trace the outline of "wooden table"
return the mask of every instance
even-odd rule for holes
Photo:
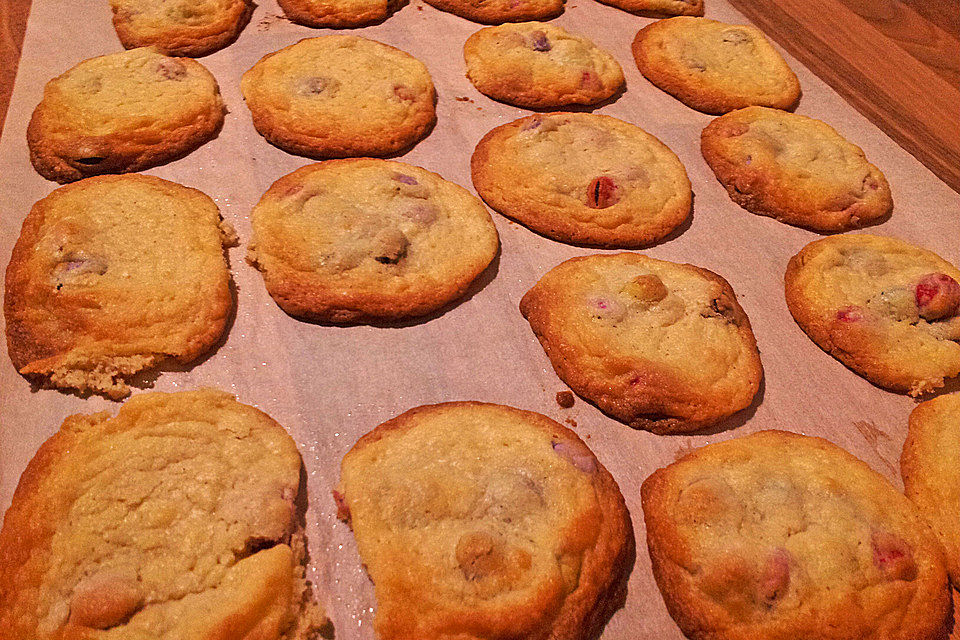
[[[955,0],[735,0],[730,1],[772,38],[833,87],[855,107],[950,186],[960,193],[960,12]],[[4,121],[16,73],[31,0],[0,0],[0,128]]]

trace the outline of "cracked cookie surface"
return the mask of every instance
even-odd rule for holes
[[[392,320],[425,315],[460,297],[495,257],[499,244],[497,232],[483,204],[463,188],[421,168],[397,162],[372,159],[333,160],[304,167],[278,180],[263,196],[251,215],[254,234],[248,258],[262,273],[268,292],[288,314],[316,320],[338,322]]]
[[[428,71],[420,61],[394,47],[358,36],[332,35],[306,39],[264,57],[242,76],[241,89],[257,131],[271,143],[288,152],[320,159],[371,155],[380,156],[397,153],[413,145],[427,134],[435,122],[436,91]]]
[[[131,392],[123,378],[167,361],[191,362],[215,345],[224,332],[233,307],[223,246],[234,242],[233,230],[222,222],[217,205],[203,193],[172,182],[144,175],[94,177],[60,188],[36,203],[26,218],[6,272],[4,306],[8,351],[15,367],[22,375],[40,377],[57,387],[100,393],[118,400]]]
[[[816,344],[861,376],[886,389],[918,395],[943,386],[944,380],[960,373],[960,270],[934,253],[897,239],[863,234],[845,234],[822,239],[809,244],[790,260],[785,277],[786,303],[798,324]]]
[[[127,48],[154,46],[168,55],[197,57],[206,55],[222,48],[233,42],[249,20],[253,9],[252,1],[242,0],[110,0],[114,27],[121,42]]]
[[[734,202],[754,213],[774,218],[785,223],[823,232],[843,231],[881,222],[889,216],[893,206],[890,188],[882,172],[867,161],[862,149],[846,140],[827,124],[811,118],[765,107],[749,107],[726,114],[712,121],[701,133],[701,149],[704,158]]]
[[[900,462],[905,493],[932,526],[945,550],[951,580],[954,586],[960,585],[960,533],[956,525],[957,513],[960,513],[960,426],[960,393],[954,393],[921,403],[910,413],[908,432]]]
[[[294,513],[302,466],[296,446],[284,429],[265,414],[219,391],[209,389],[171,394],[141,394],[123,405],[115,418],[103,413],[67,417],[59,432],[42,445],[21,478],[0,534],[0,627],[13,638],[51,639],[260,640],[306,640],[325,618],[309,596],[304,576],[304,539]]]
[[[653,136],[636,126],[609,116],[572,113],[554,113],[526,117],[493,129],[479,142],[471,160],[472,179],[479,194],[492,208],[537,232],[558,241],[611,248],[627,248],[643,246],[665,238],[684,222],[690,214],[692,199],[690,183],[683,165],[674,153]]]
[[[559,377],[578,394],[621,422],[657,433],[678,433],[694,431],[714,423],[749,406],[759,388],[763,370],[749,321],[729,284],[718,275],[698,267],[653,259],[642,255],[622,253],[570,259],[551,270],[522,298],[519,308],[539,340]]]
[[[377,602],[375,629],[381,640],[418,638],[494,640],[498,638],[584,640],[596,637],[617,605],[634,555],[632,528],[618,484],[574,432],[537,413],[492,404],[461,402],[419,407],[388,421],[361,438],[342,460],[340,483],[334,495],[340,517],[351,523],[360,555],[374,584]]]
[[[528,22],[482,29],[470,36],[464,47],[464,56],[467,67],[467,77],[480,92],[494,99],[521,107],[540,108],[560,107],[573,104],[595,104],[612,96],[624,86],[623,70],[612,56],[585,38],[548,23]]]
[[[167,162],[193,150],[216,135],[223,121],[225,109],[216,80],[202,65],[192,59],[167,57],[150,48],[140,48],[85,60],[46,84],[42,100],[33,113],[26,133],[32,165],[45,178],[63,183],[94,175],[133,172]]]
[[[779,431],[767,431],[703,447],[651,475],[642,485],[641,494],[653,572],[670,613],[686,635],[694,640],[765,640],[777,638],[830,638],[834,640],[934,640],[944,629],[950,601],[943,556],[935,537],[911,503],[884,478],[859,460],[826,440]]]
[[[727,24],[703,18],[681,16],[652,23],[639,31],[632,45],[633,56],[641,73],[659,88],[693,108],[707,113],[720,114],[753,105],[785,109],[795,104],[800,96],[799,82],[785,61],[759,30],[752,26]]]

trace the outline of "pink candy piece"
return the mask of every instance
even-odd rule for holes
[[[873,559],[874,563],[885,577],[892,580],[911,580],[916,577],[917,569],[911,546],[905,540],[887,531],[874,531],[871,535],[871,544],[873,551]]]
[[[928,320],[935,320],[955,315],[960,307],[960,283],[944,273],[931,273],[922,277],[915,288],[915,299],[921,316]]]
[[[420,224],[426,225],[435,222],[438,217],[438,210],[434,205],[427,203],[417,203],[409,208],[404,210],[402,214],[411,220]]]
[[[185,76],[187,71],[185,65],[181,62],[173,58],[163,58],[158,64],[158,73],[165,79],[174,80],[178,80]]]
[[[543,52],[551,51],[552,47],[545,33],[539,30],[531,33],[531,46],[534,51]]]
[[[585,473],[593,473],[596,469],[596,464],[591,454],[585,453],[583,449],[572,443],[566,442],[553,442],[552,447],[557,454],[571,462],[576,468]]]
[[[596,297],[589,300],[588,304],[592,311],[593,315],[608,320],[617,321],[623,318],[626,313],[626,309],[623,304],[613,298],[601,297]]]
[[[542,119],[538,117],[534,117],[528,122],[523,126],[521,130],[525,131],[535,129],[539,127],[542,123]]]
[[[413,177],[405,174],[398,173],[393,175],[393,179],[399,182],[409,185],[417,185],[418,181]]]
[[[761,600],[770,603],[784,596],[789,586],[790,578],[790,554],[784,548],[778,548],[768,557],[762,572],[758,586],[758,594]]]
[[[863,319],[863,312],[859,307],[853,306],[840,309],[836,312],[836,319],[843,322],[856,322]]]
[[[599,78],[593,71],[582,71],[580,82],[580,87],[589,89],[598,90],[603,88]]]

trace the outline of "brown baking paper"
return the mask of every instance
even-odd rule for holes
[[[230,113],[219,137],[181,160],[146,172],[207,192],[239,233],[241,246],[230,251],[231,268],[238,292],[238,311],[224,343],[193,366],[164,371],[152,387],[163,392],[215,385],[266,411],[288,429],[299,445],[307,473],[310,576],[341,640],[372,639],[373,589],[361,566],[349,528],[336,520],[332,496],[342,456],[363,433],[409,408],[428,403],[466,399],[501,403],[537,411],[573,426],[619,482],[633,519],[638,547],[625,606],[612,617],[603,639],[669,639],[682,637],[667,612],[650,571],[638,488],[644,478],[691,448],[764,429],[783,429],[826,437],[855,454],[899,485],[898,459],[913,399],[875,388],[816,347],[794,323],[784,303],[783,274],[789,257],[819,235],[749,213],[731,202],[699,154],[699,134],[711,118],[690,109],[645,81],[631,60],[630,45],[637,30],[651,21],[587,0],[572,0],[556,23],[588,37],[617,57],[626,74],[627,92],[596,111],[638,124],[668,145],[684,162],[696,193],[692,222],[675,238],[643,252],[656,258],[692,263],[718,272],[732,284],[754,327],[767,375],[755,404],[706,435],[663,437],[632,429],[609,418],[581,399],[570,409],[560,409],[554,395],[564,389],[517,307],[520,297],[546,271],[569,257],[602,252],[553,243],[493,213],[502,240],[501,254],[464,299],[438,315],[393,328],[319,326],[289,318],[269,299],[258,272],[244,262],[251,207],[274,180],[310,161],[273,148],[256,133],[239,91],[240,75],[263,55],[307,37],[335,33],[293,25],[281,18],[273,0],[264,0],[236,44],[200,60],[217,78]],[[23,219],[33,203],[57,187],[34,172],[28,159],[24,130],[46,82],[83,59],[120,50],[105,0],[87,3],[34,1],[14,92],[0,146],[0,260],[6,265]],[[348,31],[393,45],[421,59],[431,72],[439,94],[437,128],[401,160],[425,167],[471,190],[469,156],[480,137],[494,127],[531,112],[491,101],[477,92],[463,75],[462,43],[481,26],[414,1],[381,25]],[[890,179],[896,205],[892,219],[869,232],[894,236],[930,248],[957,265],[960,197],[789,56],[805,91],[797,112],[824,120],[862,148]],[[33,391],[5,356],[0,358],[0,505],[6,509],[22,469],[39,446],[69,414],[117,410],[119,405],[99,397],[83,398],[53,390]],[[744,18],[721,0],[708,0],[707,17],[743,23]]]

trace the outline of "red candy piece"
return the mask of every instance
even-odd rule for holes
[[[775,550],[768,558],[761,575],[758,587],[758,594],[762,601],[770,603],[784,596],[789,586],[790,578],[790,554],[784,549],[780,548]]]
[[[861,308],[854,306],[843,308],[837,311],[836,316],[837,320],[844,322],[856,322],[863,319],[863,314]]]
[[[612,179],[606,176],[601,176],[593,180],[588,187],[587,204],[590,208],[600,209],[608,207],[618,202],[620,199],[617,186]]]
[[[873,557],[874,563],[887,578],[893,580],[913,580],[917,574],[917,568],[910,545],[900,537],[885,531],[874,531],[871,535],[871,543],[873,550]]]
[[[915,288],[915,297],[920,316],[928,320],[936,320],[955,315],[960,307],[960,283],[944,273],[931,273],[922,277]]]
[[[602,84],[599,77],[591,71],[583,71],[581,75],[580,86],[586,89],[599,90],[603,88]]]

